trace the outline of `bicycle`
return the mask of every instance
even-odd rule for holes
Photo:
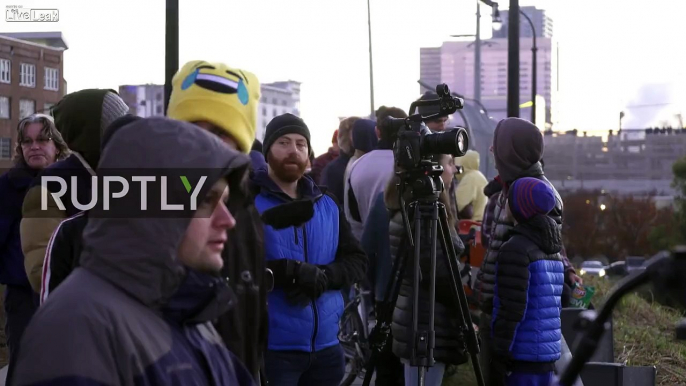
[[[358,377],[363,379],[365,374],[365,364],[371,353],[369,342],[369,313],[368,302],[366,298],[370,295],[370,291],[366,291],[361,288],[360,284],[355,284],[351,289],[350,299],[346,304],[341,318],[339,322],[339,341],[344,350],[344,354],[346,362],[346,368],[349,367],[350,371],[341,383],[341,386],[350,386]]]

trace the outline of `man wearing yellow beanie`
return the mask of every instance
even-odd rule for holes
[[[227,278],[238,299],[232,308],[218,319],[215,326],[227,346],[243,363],[256,379],[260,379],[262,384],[267,380],[259,374],[267,339],[268,324],[267,305],[266,264],[261,242],[263,225],[256,210],[252,199],[246,195],[247,199],[243,206],[233,211],[237,226],[227,232],[228,239],[222,253],[224,264],[222,276]],[[260,100],[260,85],[255,75],[247,71],[230,67],[222,63],[211,63],[203,61],[192,61],[185,64],[173,77],[171,94],[167,114],[170,118],[193,123],[217,135],[231,148],[249,153],[255,140],[256,130],[257,107]]]
[[[245,153],[249,152],[255,139],[256,131],[257,109],[260,98],[260,87],[259,82],[255,75],[247,71],[229,67],[222,63],[210,63],[203,61],[192,61],[185,64],[172,79],[172,89],[167,114],[169,118],[194,123],[219,136],[232,146]]]

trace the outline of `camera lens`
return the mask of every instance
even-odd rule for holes
[[[425,135],[421,144],[421,155],[423,156],[437,154],[450,154],[459,157],[464,156],[468,147],[468,137],[464,128],[457,128],[438,133],[427,134]]]

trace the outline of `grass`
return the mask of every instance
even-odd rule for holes
[[[615,362],[633,366],[657,366],[657,385],[686,385],[686,342],[675,340],[675,326],[683,318],[683,314],[676,310],[651,301],[649,288],[644,288],[640,291],[643,295],[637,293],[624,297],[615,309],[613,315],[614,331],[614,342]],[[597,291],[594,297],[594,304],[601,307],[614,282],[590,277],[585,279],[587,284],[595,286]]]
[[[657,386],[665,386],[686,385],[686,343],[675,339],[675,325],[682,319],[683,314],[676,310],[651,301],[650,288],[641,288],[640,293],[629,295],[622,299],[613,312],[613,329],[615,361],[630,366],[655,366],[657,370]],[[443,386],[469,386],[476,385],[471,363],[460,365],[456,374],[448,378],[444,378]],[[586,284],[593,286],[597,289],[592,301],[598,309],[603,304],[614,282],[588,276],[585,280]]]

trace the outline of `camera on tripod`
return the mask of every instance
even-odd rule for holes
[[[384,352],[389,352],[391,345],[391,328],[393,312],[400,292],[401,282],[406,278],[411,278],[412,286],[412,326],[409,337],[411,349],[409,365],[418,368],[418,385],[424,386],[427,369],[435,365],[434,352],[436,340],[435,324],[437,245],[441,246],[441,256],[447,273],[452,300],[451,308],[457,311],[458,330],[464,335],[463,348],[470,354],[478,386],[485,385],[478,356],[480,349],[476,332],[470,316],[466,296],[459,277],[459,262],[452,239],[446,206],[438,198],[445,189],[441,177],[444,170],[434,156],[446,154],[458,157],[465,156],[469,146],[467,131],[460,127],[432,134],[424,122],[447,116],[464,107],[463,99],[451,95],[447,85],[441,84],[436,87],[438,99],[414,101],[410,108],[411,115],[406,119],[388,118],[379,126],[388,133],[395,133],[397,138],[394,147],[394,156],[400,182],[397,186],[399,205],[405,232],[398,255],[394,260],[392,272],[379,313],[377,323],[370,335],[372,354],[366,366],[365,386],[369,385],[377,362]],[[424,283],[422,288],[428,288],[428,321],[419,323],[420,281]],[[430,115],[412,114],[417,107],[439,106],[439,112]],[[420,263],[421,251],[429,253],[428,273],[422,278]],[[405,206],[404,189],[409,186],[411,190],[411,202]]]
[[[421,161],[430,159],[432,155],[443,154],[450,154],[457,157],[464,156],[468,150],[469,140],[466,129],[459,127],[432,134],[424,122],[450,115],[463,108],[464,104],[462,99],[451,95],[449,88],[446,84],[440,84],[435,88],[439,98],[431,100],[421,100],[413,102],[410,108],[410,113],[414,112],[417,107],[439,107],[439,112],[426,116],[419,114],[413,114],[406,118],[397,118],[389,117],[382,124],[382,130],[387,130],[397,132],[397,139],[394,150],[396,165],[407,171],[420,167]]]

